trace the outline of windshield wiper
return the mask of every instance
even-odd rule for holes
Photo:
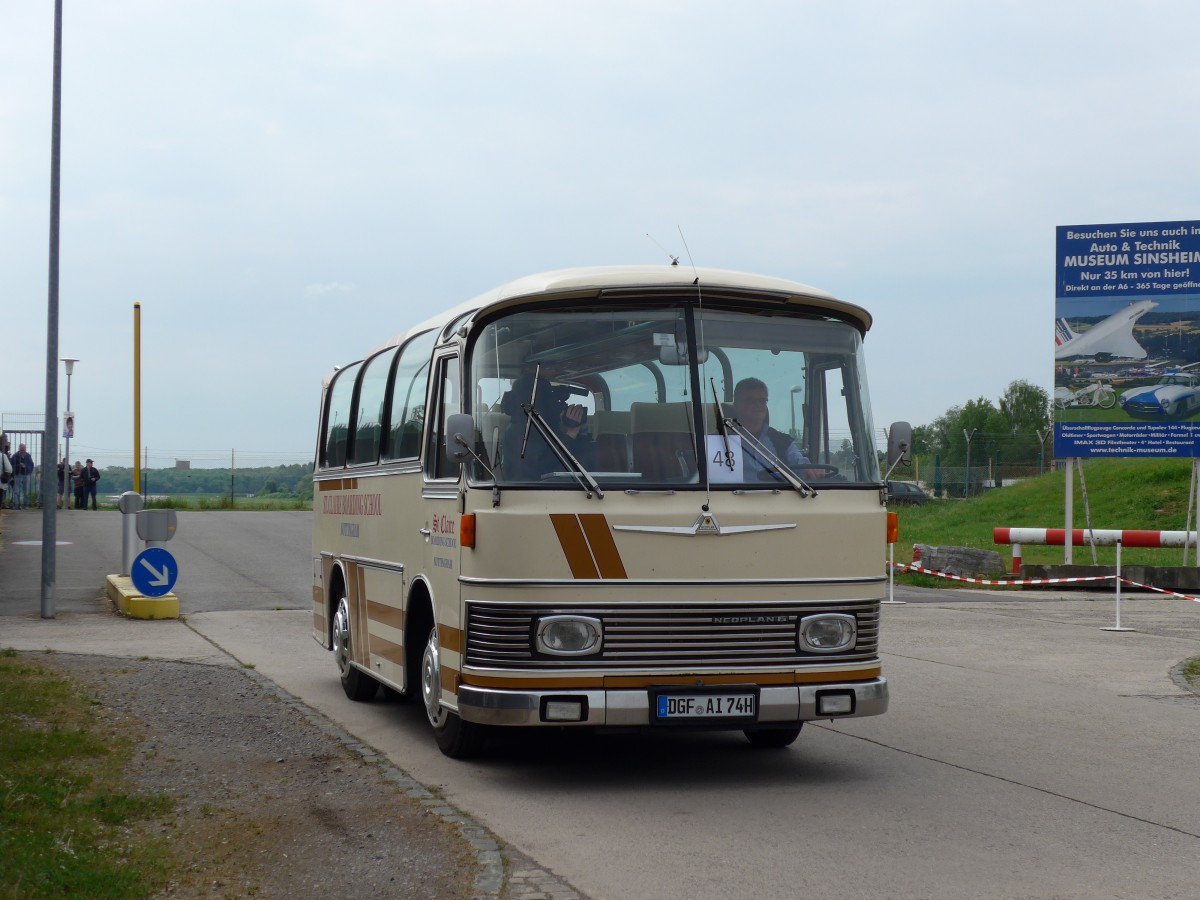
[[[602,500],[605,494],[595,479],[582,463],[572,454],[554,429],[537,409],[535,403],[540,370],[540,365],[535,372],[534,381],[529,403],[523,403],[521,408],[525,412],[527,419],[520,456],[524,458],[528,443],[531,425],[536,427],[542,438],[564,465],[571,476],[590,498],[593,492]]]
[[[724,460],[722,464],[729,468],[732,474],[734,468],[734,458],[729,441],[729,428],[726,423],[724,409],[723,411],[715,385],[715,379],[710,376],[710,386],[713,398],[716,427],[724,445]]]
[[[728,452],[727,430],[732,431],[742,438],[743,445],[748,445],[769,470],[777,473],[785,480],[803,497],[816,497],[818,492],[787,465],[774,451],[749,432],[738,420],[730,416],[720,415],[718,419],[718,428],[724,438]]]

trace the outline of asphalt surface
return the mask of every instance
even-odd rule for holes
[[[341,695],[331,662],[309,637],[307,515],[248,514],[198,513],[183,519],[171,549],[181,563],[178,590],[187,622],[136,622],[113,617],[102,599],[103,576],[118,571],[120,550],[119,514],[75,512],[59,517],[56,618],[39,618],[39,545],[41,513],[5,513],[0,523],[0,646],[246,665],[403,767],[420,784],[438,786],[443,796],[538,861],[529,877],[598,897],[796,896],[800,884],[810,896],[985,897],[1195,897],[1200,790],[1191,760],[1200,721],[1200,700],[1169,672],[1200,652],[1200,605],[1185,599],[1127,595],[1122,634],[1102,630],[1116,624],[1113,590],[980,591],[897,588],[898,605],[885,607],[883,655],[894,698],[888,716],[807,727],[798,748],[743,765],[740,736],[644,736],[548,744],[542,735],[501,741],[493,759],[466,765],[447,760],[432,747],[420,710],[388,703],[352,704]],[[851,870],[838,867],[839,847],[872,848]],[[802,834],[803,853],[788,843]]]

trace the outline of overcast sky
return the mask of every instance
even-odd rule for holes
[[[810,283],[872,310],[876,322],[866,342],[877,426],[904,417],[919,425],[977,396],[995,400],[1015,378],[1052,388],[1055,226],[1200,219],[1199,4],[1192,2],[711,2],[356,2],[352,0],[64,0],[60,357],[79,357],[71,385],[77,425],[70,456],[128,465],[133,449],[133,302],[142,304],[142,442],[157,467],[183,457],[198,465],[250,465],[311,459],[321,376],[435,312],[523,274],[577,265],[669,262],[664,251],[682,255],[681,228],[696,265],[760,272]],[[0,0],[0,290],[4,311],[2,413],[43,413],[45,394],[53,2]],[[59,364],[60,411],[66,407],[66,378]]]

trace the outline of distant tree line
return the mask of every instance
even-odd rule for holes
[[[142,491],[147,494],[164,495],[228,495],[232,492],[238,496],[275,496],[283,498],[312,499],[312,464],[293,464],[270,467],[234,469],[232,482],[230,468],[197,468],[185,469],[169,468],[142,470]],[[106,494],[118,494],[133,490],[133,471],[130,467],[110,466],[103,469],[99,489]]]
[[[977,493],[990,478],[997,483],[1002,477],[1025,477],[1038,474],[1053,464],[1051,397],[1046,390],[1023,380],[1011,382],[997,403],[982,397],[951,408],[931,423],[913,428],[913,450],[918,460],[921,481],[947,496],[956,497]],[[903,472],[893,477],[904,478]]]

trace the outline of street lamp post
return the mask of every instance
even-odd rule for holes
[[[796,396],[803,391],[802,385],[795,385],[790,388],[791,414],[791,436],[795,441],[799,436],[796,430],[796,410],[795,406]]]
[[[966,442],[966,467],[964,493],[964,497],[970,497],[970,465],[971,441],[976,429],[973,428],[969,431],[964,428],[963,432]]]
[[[70,510],[70,499],[73,494],[70,483],[69,451],[71,435],[73,431],[73,416],[71,402],[71,381],[74,364],[80,360],[74,358],[62,358],[67,378],[67,402],[64,417],[65,449],[63,480],[63,510]]]

